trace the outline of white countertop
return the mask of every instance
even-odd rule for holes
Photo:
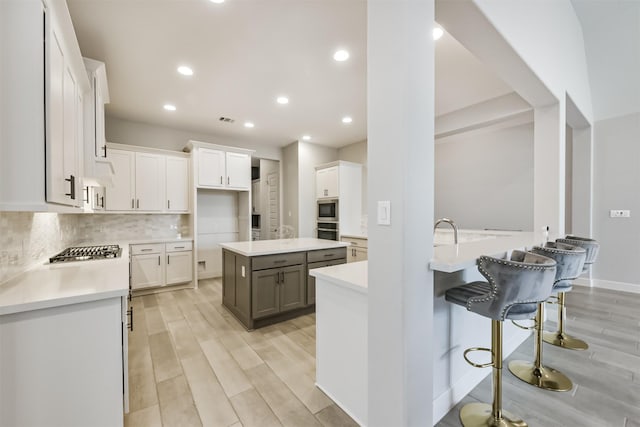
[[[486,234],[487,239],[469,241],[459,240],[463,242],[456,245],[452,243],[434,246],[434,255],[428,266],[433,270],[450,273],[472,267],[476,265],[476,259],[483,255],[501,257],[515,249],[529,249],[536,245],[542,245],[546,240],[546,235],[542,232],[519,232],[483,231],[475,230],[471,231],[463,230],[463,232],[478,235]],[[549,237],[549,241],[556,238]]]
[[[254,256],[284,253],[336,248],[349,246],[349,243],[336,241],[312,238],[295,238],[291,239],[264,240],[220,243],[221,247],[245,256]]]
[[[70,262],[53,264],[43,263],[0,285],[0,315],[16,313],[116,297],[126,296],[129,291],[129,246],[121,244],[122,254],[121,258],[101,260]]]
[[[368,261],[360,261],[313,269],[308,272],[318,280],[323,280],[338,285],[343,286],[364,294],[368,294]],[[317,280],[315,286],[321,286]]]

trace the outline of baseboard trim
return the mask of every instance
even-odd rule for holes
[[[435,425],[460,401],[467,395],[487,376],[491,374],[492,369],[474,369],[464,376],[451,387],[433,400],[433,425]],[[517,330],[511,338],[503,343],[503,359],[505,359],[528,338],[531,332]],[[502,373],[506,372],[505,368]]]
[[[316,382],[315,381],[315,386],[319,389],[326,395],[339,407],[356,422],[359,426],[366,427],[366,425],[346,407],[342,403],[334,397],[332,393],[328,392],[326,389]]]
[[[624,282],[620,282],[597,279],[579,278],[573,284],[577,286],[591,287],[595,287],[605,289],[634,293],[639,294],[640,292],[640,284],[636,284]]]

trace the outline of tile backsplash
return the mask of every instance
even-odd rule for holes
[[[184,236],[189,234],[189,215],[137,214],[130,215],[120,214],[68,214],[21,212],[0,212],[0,283],[24,271],[37,263],[46,261],[49,257],[69,246],[78,244],[111,243],[149,238],[174,238],[180,233]]]

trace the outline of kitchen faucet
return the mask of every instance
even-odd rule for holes
[[[454,242],[457,246],[458,242],[458,229],[454,221],[448,218],[440,218],[435,222],[434,227],[434,231],[435,231],[439,224],[442,223],[446,223],[452,226],[454,233]]]

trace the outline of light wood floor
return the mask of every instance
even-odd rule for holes
[[[219,280],[201,281],[199,290],[184,290],[134,298],[135,321],[134,330],[129,336],[129,354],[130,414],[124,418],[128,427],[165,426],[353,426],[354,422],[314,385],[315,367],[315,316],[309,315],[248,333],[221,305],[221,285]],[[560,370],[574,381],[574,390],[561,393],[537,389],[513,377],[506,368],[510,359],[532,360],[533,344],[531,337],[506,360],[503,376],[503,399],[505,408],[523,417],[531,427],[640,427],[640,295],[579,287],[567,295],[568,331],[588,341],[590,348],[586,351],[571,351],[544,344],[543,363]],[[458,411],[463,404],[474,401],[491,402],[491,380],[489,376],[441,420],[439,427],[460,426]],[[547,321],[546,329],[553,329],[554,324]]]
[[[130,413],[124,418],[127,427],[162,426],[296,426],[356,426],[354,422],[324,394],[314,386],[315,372],[315,315],[308,315],[248,333],[221,305],[221,284],[219,280],[202,280],[198,290],[189,289],[133,298],[134,314],[134,331],[129,334],[129,363]]]
[[[529,337],[503,364],[503,408],[523,418],[530,427],[640,427],[640,295],[575,286],[573,291],[567,294],[567,318],[566,331],[587,341],[590,349],[583,351],[564,350],[546,343],[543,348],[543,364],[557,369],[572,379],[574,386],[570,392],[551,392],[533,387],[514,377],[506,368],[510,360],[533,360],[533,339]],[[460,426],[458,411],[464,404],[476,401],[491,402],[491,380],[488,376],[459,404],[442,419],[438,427]],[[549,330],[555,329],[555,323],[548,321],[545,327]]]

